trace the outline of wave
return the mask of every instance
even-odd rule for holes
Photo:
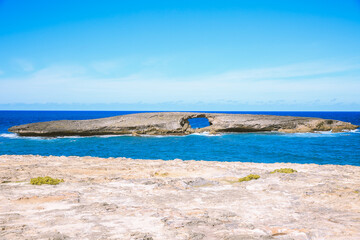
[[[190,136],[192,135],[199,136],[214,137],[218,136],[222,136],[225,134],[218,134],[220,133],[215,134],[211,134],[208,132],[203,132],[201,133],[196,133],[190,134]]]
[[[21,136],[17,135],[19,134],[11,133],[2,133],[4,134],[0,134],[0,137],[11,139],[25,139],[42,140],[46,140],[65,139],[76,139],[95,138],[107,138],[126,137],[130,137],[134,136],[132,134],[114,135],[105,135],[85,136],[76,136],[78,135],[72,136],[68,136],[48,137],[39,137]],[[188,135],[153,135],[141,134],[134,137],[151,137],[155,138],[174,137],[185,137]]]
[[[139,134],[141,135],[137,135],[136,137],[140,137],[153,138],[160,138],[175,137],[184,137],[187,135],[155,135],[143,134]],[[131,134],[130,136],[132,136]]]
[[[292,133],[288,134],[288,133],[283,134],[283,136],[294,137],[308,137],[306,138],[315,137],[335,137],[342,136],[351,135],[352,132],[348,131],[344,132],[340,132],[324,131],[316,131],[318,132],[308,133]]]
[[[2,133],[4,134],[0,134],[0,137],[12,139],[24,139],[41,140],[50,140],[64,138],[81,138],[81,136],[72,136],[54,137],[44,137],[22,136],[17,135],[19,134],[13,133]]]
[[[16,138],[21,138],[21,137],[14,133],[8,133],[10,134],[5,133],[4,134],[0,134],[0,137],[7,138],[15,139]]]
[[[133,136],[130,134],[126,134],[122,135],[102,135],[86,136],[77,136],[79,135],[71,136],[65,136],[53,137],[56,139],[72,139],[77,138],[75,139],[80,138],[107,138],[120,137],[124,137]]]
[[[130,134],[124,134],[122,135],[102,135],[94,136],[90,136],[88,137],[92,137],[107,138],[120,137],[124,137],[133,136]]]
[[[181,137],[196,136],[208,136],[206,137],[221,136],[225,134],[211,134],[208,132],[203,132],[201,133],[194,133],[186,135],[174,135],[168,134],[170,135],[159,135],[141,134],[140,134],[135,137],[139,137],[156,138],[169,138],[178,137],[183,138]],[[134,136],[129,134],[125,136]],[[123,136],[125,135],[121,135],[119,136]]]
[[[47,138],[41,137],[31,137],[19,136],[18,134],[12,133],[2,133],[4,134],[0,134],[0,137],[12,139],[29,139],[38,140],[45,139]]]
[[[71,139],[90,138],[96,138],[94,137],[101,138],[119,137],[128,136],[133,136],[129,134],[125,135],[107,135],[89,136],[78,136],[76,135],[72,136],[68,136],[50,137],[39,137],[21,136],[17,135],[19,134],[13,133],[2,133],[4,134],[0,134],[0,137],[12,139],[28,139],[41,140],[45,140],[64,139]]]
[[[354,134],[360,134],[360,129],[353,130],[333,133],[332,131],[320,131],[312,133],[284,133],[275,131],[267,132],[251,133],[249,134],[274,135],[279,135],[287,137],[332,137],[349,135]],[[2,133],[0,136],[1,138],[16,139],[22,139],[43,140],[66,139],[70,139],[93,138],[105,138],[128,137],[134,136],[130,134],[118,135],[107,135],[85,136],[71,136],[49,137],[38,137],[20,136],[15,133]],[[214,137],[228,135],[236,135],[239,133],[223,133],[211,134],[208,132],[204,132],[200,133],[194,133],[187,135],[155,135],[141,134],[134,137],[158,138],[165,138],[182,137],[197,136]]]

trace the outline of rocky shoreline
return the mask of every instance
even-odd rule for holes
[[[142,160],[122,158],[66,157],[23,155],[2,155],[0,161],[0,239],[178,239],[346,239],[360,239],[360,167],[354,166],[278,163],[272,164],[231,162]],[[57,185],[30,185],[30,179],[39,176],[49,176],[65,180]],[[269,173],[278,168],[291,168],[298,171],[294,173]],[[250,174],[257,174],[261,178],[242,182],[238,180]]]
[[[242,132],[276,131],[289,133],[327,131],[337,132],[353,130],[359,127],[350,123],[336,120],[306,117],[279,116],[271,115],[235,114],[206,113],[186,112],[149,112],[147,113],[142,113],[123,115],[112,117],[88,120],[67,120],[44,122],[26,124],[9,128],[9,132],[15,133],[21,136],[43,136],[47,137],[68,136],[119,135],[128,134],[137,135],[141,134],[154,135],[185,135],[195,133],[208,132],[212,134],[221,133]],[[197,129],[192,128],[188,120],[193,118],[206,118],[210,126]]]

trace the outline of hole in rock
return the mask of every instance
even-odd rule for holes
[[[211,125],[208,119],[204,117],[200,117],[198,118],[192,118],[188,119],[189,123],[191,127],[192,128],[194,129],[207,127]]]

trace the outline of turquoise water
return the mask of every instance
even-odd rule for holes
[[[114,157],[125,157],[147,159],[162,159],[166,160],[178,158],[185,160],[193,160],[259,162],[269,163],[278,162],[310,163],[325,164],[347,164],[360,166],[360,130],[342,133],[333,133],[329,132],[319,133],[290,134],[276,133],[246,133],[213,135],[203,134],[194,134],[186,136],[142,136],[138,137],[126,136],[73,137],[59,138],[46,138],[20,137],[6,131],[10,126],[33,122],[66,119],[86,119],[121,115],[135,112],[66,111],[0,111],[0,154],[30,154],[68,156],[74,155],[81,156]],[[360,112],[228,112],[232,113],[241,113],[302,116],[319,117],[345,121],[360,125]],[[191,125],[195,128],[203,122],[195,122]]]

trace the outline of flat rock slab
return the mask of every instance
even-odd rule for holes
[[[177,239],[328,239],[360,239],[360,167],[352,166],[279,163],[271,164],[233,162],[140,160],[120,158],[70,157],[55,157],[5,155],[0,157],[0,239]],[[63,184],[38,186],[29,184],[30,178],[47,175],[56,178],[65,179]],[[260,179],[244,182],[238,182],[239,178],[250,174],[260,174]],[[299,172],[290,174],[269,172],[279,168],[293,168]]]
[[[66,120],[34,123],[11,127],[8,131],[24,136],[46,136],[50,137],[79,135],[80,136],[103,135],[114,135],[129,134],[136,135],[140,134],[161,135],[184,135],[196,132],[224,133],[225,132],[247,132],[270,131],[293,132],[304,132],[327,131],[339,132],[345,130],[352,130],[359,127],[350,123],[334,120],[316,118],[283,116],[240,114],[198,113],[189,112],[153,112],[149,113],[143,113],[124,115],[106,118],[87,120]],[[193,129],[190,125],[188,119],[193,118],[208,118],[210,126],[198,129]]]

